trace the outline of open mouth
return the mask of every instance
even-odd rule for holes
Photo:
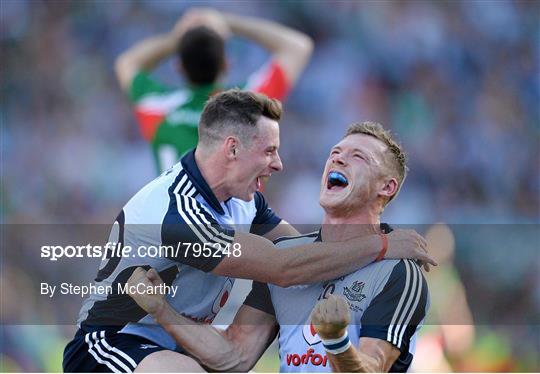
[[[343,189],[348,186],[348,179],[341,173],[336,171],[332,171],[328,174],[327,181],[327,189],[332,190],[339,190]]]
[[[258,176],[256,179],[256,190],[262,192],[264,192],[264,187],[267,182],[268,181],[270,176],[268,175],[264,175],[262,176]]]

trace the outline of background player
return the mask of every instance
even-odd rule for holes
[[[420,331],[416,352],[417,361],[415,360],[411,369],[414,372],[465,372],[471,363],[470,356],[474,351],[476,329],[470,308],[467,300],[466,289],[457,270],[454,258],[456,242],[453,232],[447,224],[437,224],[430,226],[425,235],[428,247],[439,263],[436,274],[430,273],[426,274],[426,279],[432,290],[445,290],[445,292],[432,292],[430,307],[430,322]],[[492,365],[497,366],[498,362],[492,361]]]
[[[282,100],[296,81],[308,61],[312,51],[312,41],[307,35],[268,20],[222,13],[214,9],[196,8],[189,11],[181,18],[170,32],[145,39],[121,54],[116,61],[116,74],[121,87],[128,95],[134,106],[137,119],[144,137],[151,145],[158,172],[165,170],[177,162],[180,156],[197,144],[197,128],[201,112],[208,97],[222,89],[221,81],[227,69],[225,53],[225,42],[231,34],[247,38],[259,44],[271,53],[270,60],[248,79],[245,89],[263,93],[270,97]],[[179,59],[177,69],[186,79],[187,85],[181,89],[172,89],[152,79],[149,73],[163,61],[176,53]]]
[[[227,330],[221,331],[209,326],[201,326],[175,313],[164,298],[135,294],[131,296],[176,338],[178,343],[200,360],[202,365],[220,371],[246,371],[252,368],[279,330],[280,372],[329,372],[331,362],[334,369],[347,372],[358,371],[372,372],[391,371],[405,372],[411,364],[417,327],[425,317],[428,300],[427,286],[418,266],[412,261],[385,260],[376,262],[344,276],[325,282],[286,288],[254,282],[253,289]],[[391,229],[380,223],[380,215],[387,203],[395,197],[406,175],[405,157],[399,146],[380,125],[368,122],[351,126],[344,139],[333,148],[326,164],[321,183],[320,203],[326,213],[321,230],[312,234],[276,240],[277,247],[283,248],[317,242],[336,242],[353,235],[378,233],[383,236]],[[160,284],[161,280],[155,270],[145,271],[139,267],[132,276],[129,283]],[[353,315],[353,324],[349,326],[349,309]],[[334,252],[339,255],[342,249],[336,244]],[[348,300],[329,296],[343,294]],[[315,307],[317,300],[329,298]],[[311,311],[314,326],[309,325]]]

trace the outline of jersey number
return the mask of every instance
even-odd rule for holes
[[[116,248],[107,248],[106,260],[103,260],[104,263],[101,265],[96,278],[95,281],[99,282],[109,277],[113,272],[118,265],[122,257],[118,255],[112,257],[112,253],[116,252],[116,254],[120,253],[123,245],[124,239],[124,233],[125,217],[123,209],[114,223],[110,233],[109,242],[117,243]]]
[[[326,299],[327,299],[329,295],[334,293],[335,289],[335,284],[333,283],[328,283],[323,285],[323,290],[319,296],[317,300]]]

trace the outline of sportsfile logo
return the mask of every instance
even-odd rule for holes
[[[119,242],[109,241],[104,246],[98,245],[93,245],[89,243],[81,245],[47,245],[41,246],[41,258],[46,258],[53,262],[63,258],[102,258],[102,268],[108,260],[112,258],[181,258],[179,257],[206,258],[239,257],[243,254],[240,243],[228,243],[224,245],[219,243],[193,243],[179,242],[174,245],[141,245],[133,247]]]
[[[313,348],[309,348],[306,353],[300,355],[295,353],[286,355],[286,360],[287,366],[297,366],[310,364],[314,366],[320,366],[327,367],[327,356],[319,354],[314,354],[315,350]]]

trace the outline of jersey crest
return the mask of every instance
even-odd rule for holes
[[[303,336],[307,344],[311,346],[317,344],[321,342],[321,340],[316,331],[313,325],[308,320],[308,324],[303,325]]]

